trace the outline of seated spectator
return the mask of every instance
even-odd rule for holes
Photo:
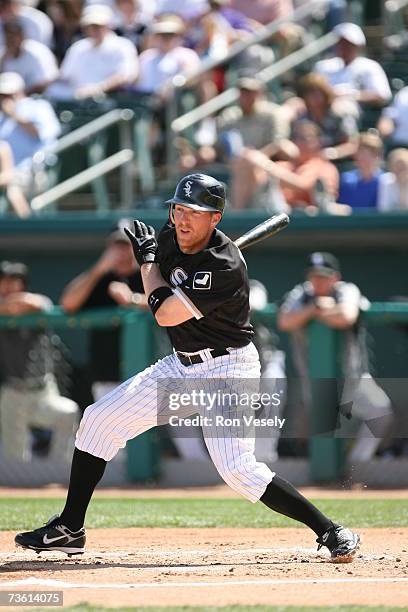
[[[6,455],[25,462],[31,460],[31,442],[30,427],[52,429],[52,436],[50,454],[53,459],[63,458],[68,460],[72,453],[75,431],[78,425],[78,407],[76,403],[60,394],[55,377],[56,360],[55,355],[55,348],[48,334],[41,330],[30,328],[4,329],[0,330],[0,374],[2,381],[0,401],[0,414],[2,447]],[[0,266],[0,315],[19,316],[31,313],[48,311],[53,304],[46,296],[27,291],[28,273],[26,266],[21,263],[2,262]]]
[[[5,47],[0,56],[0,67],[2,72],[14,72],[19,74],[24,79],[25,85],[25,92],[28,96],[34,93],[43,93],[47,86],[58,77],[58,69],[55,57],[48,47],[36,41],[25,38],[23,27],[19,20],[6,21],[3,26],[5,42]]]
[[[49,88],[48,95],[60,99],[86,98],[116,91],[134,82],[137,76],[138,70],[137,52],[133,44],[128,40],[115,34],[111,28],[113,17],[112,11],[107,7],[102,5],[92,5],[84,9],[81,19],[81,26],[86,34],[85,38],[74,43],[68,50],[61,66],[59,80]]]
[[[200,13],[189,19],[187,28],[186,37],[189,43],[200,56],[204,58],[209,57],[213,59],[221,59],[226,56],[231,45],[238,40],[244,35],[253,30],[248,19],[242,14],[229,8],[229,0],[209,0],[207,9]]]
[[[292,161],[265,162],[265,155],[257,151],[249,151],[245,153],[247,159],[256,166],[260,166],[280,184],[280,188],[285,202],[291,209],[313,207],[318,206],[317,196],[322,188],[330,202],[335,202],[338,190],[339,178],[338,172],[334,164],[324,158],[322,154],[320,129],[316,124],[309,122],[302,122],[297,125],[293,140],[298,150],[298,157]]]
[[[156,94],[165,99],[172,91],[171,86],[172,78],[178,75],[186,76],[197,71],[200,66],[200,61],[196,52],[183,46],[181,38],[184,32],[184,25],[181,19],[175,15],[169,15],[152,24],[150,31],[154,36],[152,47],[143,52],[140,56],[140,70],[136,85],[136,90],[145,93]]]
[[[375,133],[362,133],[359,138],[357,151],[355,155],[355,169],[342,173],[340,179],[340,185],[338,201],[342,204],[346,204],[350,206],[354,209],[363,208],[371,208],[376,209],[378,205],[378,199],[380,178],[383,173],[381,166],[383,159],[383,144],[379,136]]]
[[[5,72],[0,74],[0,140],[8,143],[12,151],[16,170],[13,181],[22,188],[25,193],[31,192],[35,187],[32,182],[31,165],[34,154],[45,146],[54,142],[60,133],[60,124],[50,104],[46,100],[27,97],[24,93],[24,82],[21,76],[16,73],[9,73]]]
[[[185,40],[198,53],[201,58],[208,58],[219,60],[225,57],[233,45],[243,39],[256,30],[262,27],[259,23],[249,19],[242,13],[230,8],[230,0],[209,0],[207,9],[203,12],[191,16],[187,23]],[[235,69],[241,74],[250,75],[255,75],[274,61],[274,53],[270,46],[254,44],[240,53],[234,60]],[[212,80],[216,83],[218,92],[225,90],[225,66],[219,66],[212,73]]]
[[[378,202],[378,209],[380,212],[401,211],[401,210],[408,211],[408,149],[399,148],[392,151],[389,156],[388,161],[389,172],[383,174],[380,178]]]
[[[115,32],[119,35],[124,37],[131,41],[135,46],[139,53],[143,50],[144,39],[152,19],[148,19],[141,9],[140,2],[139,0],[116,0],[115,5]]]
[[[24,218],[30,216],[31,212],[31,209],[20,187],[13,182],[15,168],[12,151],[8,143],[4,141],[0,141],[0,190],[7,203],[10,203],[14,211],[19,217]]]
[[[383,110],[383,111],[378,124],[378,129],[381,137],[388,140],[391,146],[408,146],[408,85],[399,91],[395,96],[391,105]]]
[[[157,12],[157,5],[159,0],[137,0],[138,6],[141,16],[142,22],[150,23],[154,16]],[[114,13],[115,17],[115,23],[118,18],[120,18],[120,12],[117,6],[116,0],[86,0],[82,3],[87,7],[96,4],[108,6]],[[171,11],[162,11],[165,12],[174,12],[170,10]]]
[[[69,47],[76,41],[83,37],[80,26],[80,21],[82,2],[81,0],[44,0],[44,9],[51,19],[53,24],[53,31],[51,48],[58,61],[58,65],[61,63]]]
[[[25,38],[39,42],[50,48],[51,47],[53,26],[49,17],[44,13],[31,6],[27,6],[22,0],[0,0],[0,46],[3,46],[3,30],[2,26],[6,21],[17,19],[22,23],[24,30]]]
[[[183,152],[181,161],[184,167],[195,164],[200,165],[213,162],[217,158],[228,163],[231,171],[231,201],[233,208],[240,209],[250,206],[251,201],[258,190],[267,183],[267,176],[265,172],[259,171],[241,154],[242,148],[253,149],[263,149],[271,157],[284,151],[286,146],[286,139],[289,134],[289,126],[286,116],[279,106],[265,99],[264,85],[259,79],[244,77],[238,80],[237,84],[240,93],[238,104],[225,109],[217,119],[216,143],[212,146],[201,147],[195,155],[190,151]]]
[[[311,73],[301,78],[298,87],[300,98],[289,99],[285,105],[293,112],[292,131],[296,131],[297,124],[304,121],[310,121],[319,126],[321,133],[321,141],[324,156],[333,161],[352,155],[356,149],[355,141],[351,138],[358,133],[357,123],[354,117],[349,115],[341,115],[334,110],[332,105],[335,97],[333,89],[325,77],[317,73]]]
[[[336,47],[336,55],[332,58],[319,61],[315,66],[314,71],[323,74],[334,88],[335,95],[341,99],[337,103],[339,111],[342,114],[346,108],[351,108],[349,104],[355,105],[355,112],[358,113],[361,106],[367,105],[379,107],[383,106],[391,99],[392,95],[386,74],[379,63],[362,55],[362,51],[366,44],[365,36],[360,27],[352,23],[342,23],[334,28],[334,32],[340,37]]]
[[[293,4],[292,0],[251,0],[249,3],[248,0],[231,0],[231,7],[241,12],[257,22],[265,25],[276,20],[289,16],[293,11]]]
[[[207,0],[189,0],[188,2],[185,0],[156,0],[156,16],[160,16],[166,14],[176,14],[184,19],[189,17],[192,12],[203,11],[207,6]]]
[[[241,12],[254,22],[267,25],[275,21],[287,18],[292,14],[294,9],[292,0],[252,0],[249,2],[246,0],[230,0],[230,7]],[[304,28],[304,24],[294,23],[288,19],[285,23],[280,26],[279,30],[273,38],[273,41],[279,44],[282,55],[287,55],[302,46],[307,36]]]
[[[140,270],[134,258],[131,244],[122,228],[128,223],[122,222],[119,227],[115,228],[107,238],[105,249],[95,264],[88,270],[82,273],[71,281],[64,290],[61,299],[61,306],[68,313],[74,313],[85,309],[118,306],[145,308],[146,302]],[[117,384],[120,379],[119,365],[120,357],[118,330],[92,330],[90,336],[90,364],[94,398],[98,399]],[[110,355],[108,360],[105,355]]]

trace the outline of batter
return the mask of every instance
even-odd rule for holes
[[[160,423],[168,422],[174,413],[169,407],[169,397],[182,390],[190,393],[200,385],[207,390],[241,393],[256,384],[260,376],[259,356],[252,342],[253,331],[249,315],[249,286],[246,266],[238,247],[216,227],[223,215],[226,199],[224,186],[212,177],[201,174],[192,174],[181,179],[171,200],[169,220],[156,239],[153,229],[136,220],[134,233],[124,229],[132,243],[135,257],[139,264],[149,305],[158,324],[167,328],[174,349],[173,353],[126,381],[100,400],[86,409],[77,434],[66,504],[61,514],[51,519],[44,527],[16,535],[15,544],[37,551],[58,550],[70,555],[83,553],[85,545],[85,514],[94,490],[104,472],[106,465],[129,440]],[[306,524],[316,533],[319,546],[327,546],[334,561],[351,561],[361,538],[348,529],[334,523],[305,498],[290,484],[270,470],[266,464],[257,461],[254,452],[255,441],[253,437],[230,427],[231,419],[214,419],[207,424],[203,421],[203,434],[210,456],[222,478],[230,487],[253,503],[259,500],[273,510]],[[203,416],[207,410],[204,406],[179,405],[177,417],[185,417],[198,412]],[[219,403],[214,409],[214,414],[229,416],[237,413],[237,407]]]

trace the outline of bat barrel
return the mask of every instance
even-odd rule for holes
[[[250,230],[235,241],[235,244],[241,249],[246,248],[279,232],[286,228],[289,224],[290,220],[287,214],[281,213],[270,218]]]

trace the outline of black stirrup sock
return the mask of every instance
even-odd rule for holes
[[[72,531],[77,531],[83,527],[86,512],[94,490],[104,473],[107,462],[103,459],[92,455],[88,453],[75,448],[73,456],[68,492],[65,506],[60,516],[62,524],[66,526]]]
[[[276,475],[275,475],[260,499],[260,501],[273,510],[307,525],[319,536],[325,533],[329,528],[333,526],[333,523],[287,481]]]

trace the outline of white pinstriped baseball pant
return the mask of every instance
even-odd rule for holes
[[[260,368],[258,352],[252,343],[239,349],[230,349],[230,354],[207,360],[203,363],[184,367],[175,354],[169,355],[123,383],[85,410],[76,438],[76,448],[109,461],[115,456],[119,449],[123,448],[128,440],[132,439],[160,423],[169,422],[168,401],[163,401],[159,398],[168,398],[170,393],[179,393],[181,384],[185,386],[189,379],[202,380],[212,379],[241,381],[243,390],[249,379],[259,378]],[[202,426],[204,439],[211,458],[220,475],[229,486],[252,502],[258,501],[275,474],[265,464],[257,462],[254,454],[255,442],[254,437],[236,436],[228,425],[217,425],[216,432],[213,426]],[[187,406],[178,410],[177,416],[184,418],[198,412],[197,407]]]

